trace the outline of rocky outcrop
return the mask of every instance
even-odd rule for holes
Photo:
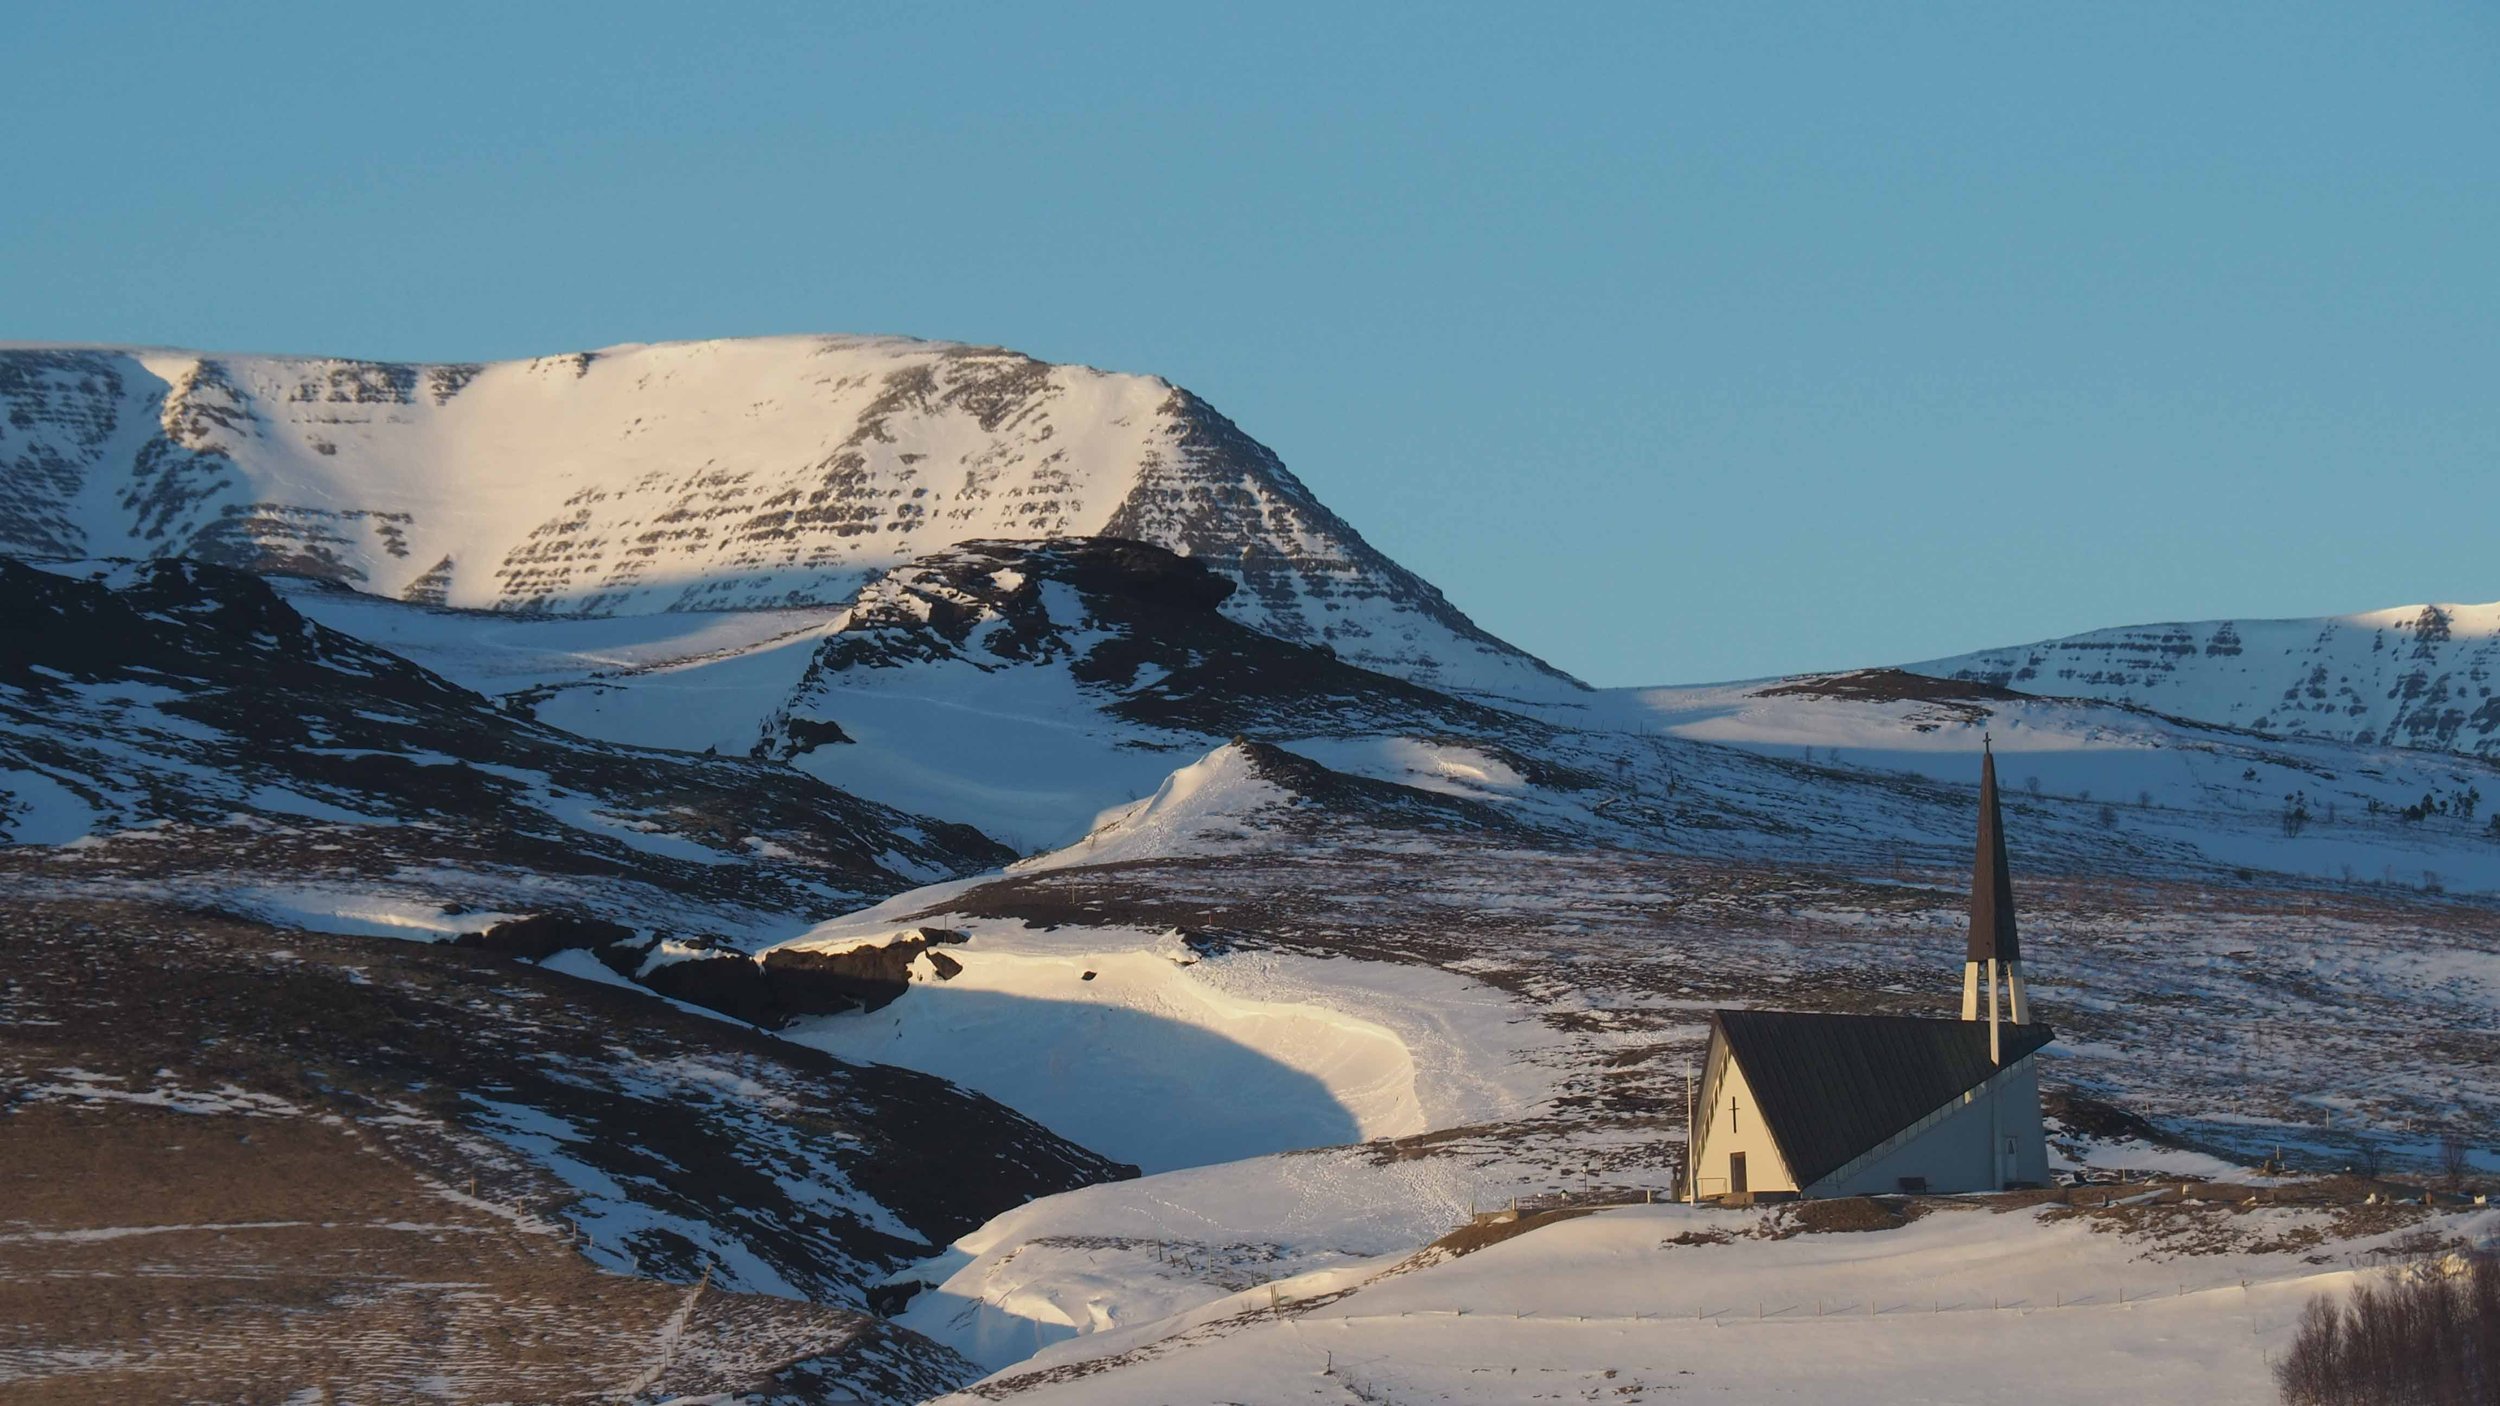
[[[921,928],[899,933],[882,942],[864,943],[829,951],[775,947],[759,959],[728,949],[648,960],[633,972],[634,979],[651,990],[768,1029],[780,1029],[803,1017],[883,1008],[908,990],[916,963],[927,966],[931,979],[946,981],[961,971],[961,965],[935,947],[967,941],[965,934],[951,929]]]
[[[1089,538],[1031,541],[976,541],[919,559],[864,586],[841,627],[826,638],[784,711],[767,727],[761,755],[796,756],[821,728],[838,728],[845,692],[866,672],[955,663],[991,672],[1020,668],[1062,670],[1114,719],[1200,737],[1305,735],[1389,728],[1493,737],[1537,729],[1528,720],[1351,663],[1326,646],[1287,641],[1241,625],[1227,609],[1244,588],[1198,559],[1136,540]]]
[[[635,941],[637,931],[624,925],[573,913],[546,913],[499,922],[477,932],[463,934],[453,940],[455,945],[478,948],[532,961],[542,961],[568,948],[594,951]]]

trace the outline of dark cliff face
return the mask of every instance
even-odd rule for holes
[[[179,827],[184,843],[0,850],[15,869],[64,877],[150,878],[251,868],[294,879],[339,872],[385,878],[446,866],[464,878],[493,873],[568,876],[596,896],[602,879],[640,891],[830,915],[853,900],[1000,863],[1007,853],[976,832],[863,802],[805,775],[754,761],[598,745],[517,716],[396,656],[311,623],[255,576],[197,562],[138,563],[102,578],[69,578],[0,558],[0,791],[0,820],[22,839],[40,822],[98,834],[150,825]]]
[[[85,534],[72,511],[92,463],[102,454],[117,428],[125,388],[117,357],[75,350],[0,352],[0,549],[50,556],[77,556],[86,550]]]

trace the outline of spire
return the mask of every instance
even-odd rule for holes
[[[1977,850],[1969,903],[1967,958],[1971,963],[1997,960],[2012,962],[2020,960],[2014,903],[1992,749],[1983,753]]]

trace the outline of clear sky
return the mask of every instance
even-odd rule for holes
[[[1890,662],[2140,620],[2324,612],[2500,596],[2500,12],[2491,4],[1328,6],[1082,5],[126,5],[21,0],[0,17],[0,337],[471,360],[639,341],[792,331],[901,331],[1164,375],[1200,392],[1277,450],[1327,502],[1493,630],[1597,683],[1688,681]]]

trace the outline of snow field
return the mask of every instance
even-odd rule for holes
[[[790,681],[804,668],[807,647],[838,624],[842,611],[837,607],[609,616],[522,615],[427,607],[281,577],[271,582],[297,611],[320,624],[386,649],[458,684],[491,695],[612,676],[633,676],[647,683],[663,671],[695,664],[730,663],[744,656],[801,645]]]
[[[784,1033],[845,1059],[895,1064],[932,1073],[997,1099],[1084,1146],[1152,1172],[1222,1162],[1288,1148],[1322,1146],[1420,1131],[1424,1125],[1413,1061],[1397,1035],[1374,1023],[1316,1005],[1278,1003],[1234,995],[1195,979],[1170,957],[1146,951],[1081,951],[1043,955],[989,951],[980,936],[971,945],[945,949],[963,968],[951,981],[917,981],[905,997],[877,1012],[818,1017]]]
[[[1168,1320],[1054,1345],[991,1381],[1018,1385],[1018,1401],[1090,1403],[1376,1401],[1656,1400],[1665,1398],[1846,1403],[2104,1403],[2112,1400],[2206,1406],[2274,1401],[2269,1364],[2310,1296],[2346,1287],[2352,1271],[2307,1264],[2291,1254],[2223,1254],[2150,1262],[2127,1237],[2040,1213],[1948,1206],[1896,1230],[1677,1245],[1675,1236],[1746,1230],[1754,1214],[1658,1206],[1627,1208],[1545,1226],[1463,1258],[1388,1275],[1378,1263],[1323,1271],[1269,1291],[1258,1288]],[[2469,1235],[2490,1232],[2500,1220],[2481,1212],[2442,1228]],[[1107,1370],[1083,1372],[1076,1364],[1118,1356]]]
[[[1108,719],[1095,701],[1061,671],[1028,669],[991,673],[952,661],[904,673],[873,671],[865,682],[822,685],[810,706],[839,723],[855,744],[820,746],[793,759],[793,765],[847,792],[911,812],[967,821],[1022,852],[1064,845],[1084,835],[1088,818],[1154,791],[1178,760],[1164,735]]]
[[[1016,873],[1205,852],[1220,846],[1209,842],[1241,838],[1243,822],[1262,809],[1291,801],[1287,791],[1255,775],[1241,749],[1226,744],[1165,776],[1148,798],[1103,809],[1082,839],[1052,853],[1037,855],[1010,867]]]
[[[1427,791],[1476,799],[1512,797],[1528,790],[1528,782],[1508,763],[1475,747],[1400,737],[1315,738],[1288,742],[1287,749],[1339,772],[1370,777]]]
[[[916,1297],[898,1321],[952,1347],[988,1370],[1002,1369],[1067,1338],[1157,1323],[1230,1298],[1250,1286],[1376,1258],[1403,1255],[1469,1214],[1472,1196],[1463,1170],[1445,1161],[1381,1161],[1356,1148],[1258,1158],[1101,1185],[1042,1199],[997,1217],[935,1258],[896,1277],[933,1286]]]

